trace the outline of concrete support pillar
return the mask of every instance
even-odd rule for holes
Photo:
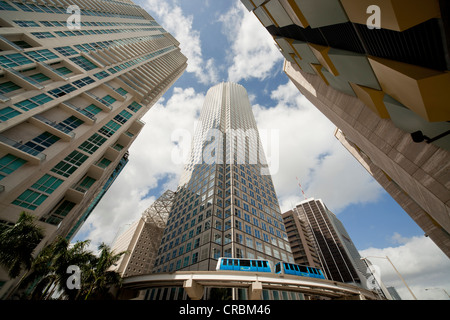
[[[192,279],[187,279],[189,280],[185,280],[183,286],[185,290],[189,297],[193,300],[201,300],[204,291],[204,287]]]
[[[254,281],[250,286],[248,292],[249,290],[249,300],[262,300],[262,292],[263,288],[262,287],[262,283],[258,281]]]

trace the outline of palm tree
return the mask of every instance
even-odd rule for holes
[[[121,276],[115,271],[109,270],[113,265],[120,260],[121,257],[126,251],[115,254],[108,245],[102,242],[98,248],[100,251],[99,257],[96,259],[94,268],[92,268],[85,278],[86,286],[87,291],[84,296],[85,300],[92,299],[110,298],[109,289],[114,285],[121,286]]]
[[[35,224],[34,217],[26,212],[22,212],[14,226],[5,226],[3,224],[0,228],[0,264],[8,270],[9,277],[13,279],[20,275],[22,269],[30,269],[33,259],[33,252],[37,245],[40,243],[44,236],[42,229]]]
[[[26,280],[27,283],[34,282],[31,291],[32,298],[43,299],[48,299],[57,288],[61,289],[63,295],[69,299],[75,299],[80,290],[70,290],[67,286],[67,280],[71,274],[66,272],[69,266],[74,265],[85,271],[90,268],[95,260],[94,254],[86,249],[90,242],[89,240],[79,241],[72,245],[67,239],[60,237],[43,249],[33,262],[32,267],[32,272]]]

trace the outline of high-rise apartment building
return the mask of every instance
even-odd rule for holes
[[[191,155],[180,181],[162,240],[153,272],[168,272],[180,270],[215,270],[218,257],[263,258],[275,261],[283,260],[293,263],[293,259],[277,198],[261,145],[258,131],[245,88],[238,84],[228,82],[217,85],[208,90],[193,140]]]
[[[383,186],[445,254],[450,257],[450,152],[450,89],[450,40],[449,2],[436,0],[425,1],[337,0],[241,0],[244,5],[255,14],[273,38],[285,58],[284,70],[302,94],[339,128],[340,140],[351,147],[373,169],[374,177]]]
[[[322,269],[322,264],[320,259],[318,246],[314,239],[310,226],[305,215],[299,215],[297,208],[294,208],[282,214],[284,223],[294,259],[296,264],[310,266]]]
[[[327,279],[347,283],[354,283],[365,286],[366,269],[364,264],[360,259],[359,254],[344,227],[340,221],[325,205],[320,199],[309,198],[301,202],[292,210],[300,221],[305,225],[303,229],[297,231],[300,233],[307,233],[306,237],[312,237],[313,246],[319,257],[321,267],[326,275]],[[290,238],[291,247],[295,246],[295,238]],[[297,255],[296,261],[301,262],[303,259]],[[307,243],[302,245],[305,247],[312,245]],[[286,212],[283,216],[289,216]]]
[[[188,61],[180,51],[178,42],[168,33],[143,9],[130,1],[76,0],[68,2],[57,0],[30,2],[1,0],[0,6],[0,223],[13,224],[23,210],[37,217],[46,235],[40,247],[58,235],[65,237],[79,224],[94,197],[99,194],[144,125],[140,119],[185,70]],[[77,21],[77,13],[81,13],[79,28],[73,23]],[[3,272],[0,280],[5,280]]]

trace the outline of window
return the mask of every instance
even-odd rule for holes
[[[59,162],[55,167],[51,169],[51,171],[61,175],[61,176],[68,177],[77,169],[88,159],[88,156],[81,153],[77,151],[73,151],[72,153],[68,155],[65,159]]]
[[[115,102],[117,100],[109,95],[106,95],[106,96],[100,99],[100,101],[104,103],[105,105],[109,106]]]
[[[0,180],[1,180],[5,177],[13,172],[26,163],[26,161],[13,155],[9,154],[8,154],[1,158],[0,159]]]
[[[24,144],[28,147],[39,152],[43,151],[44,150],[59,140],[60,140],[60,138],[48,132],[45,132],[40,135],[34,138],[30,141]]]
[[[136,112],[142,108],[142,106],[136,102],[132,102],[127,108],[134,112]],[[121,89],[120,87],[118,90]]]
[[[16,116],[21,114],[22,113],[10,107],[5,107],[7,108],[0,109],[0,121],[6,121]]]
[[[30,48],[32,48],[32,46],[28,43],[26,41],[20,40],[16,40],[18,41],[11,41],[18,46],[23,49]]]
[[[76,90],[77,88],[70,84],[67,84],[60,87],[59,87],[47,92],[56,98],[62,97],[62,96],[66,95],[66,94]]]
[[[96,182],[96,179],[92,178],[93,177],[86,176],[75,188],[75,189],[84,193],[85,192]]]
[[[13,53],[15,54],[11,54],[0,56],[0,66],[4,67],[5,68],[9,68],[32,63],[34,62],[23,55],[19,53]]]
[[[15,82],[10,81],[6,81],[8,82],[1,83],[0,86],[0,94],[3,94],[11,92],[17,90],[21,89],[22,88],[14,83]]]
[[[48,174],[46,174],[30,187],[32,188],[45,193],[50,194],[54,192],[59,186],[63,181],[62,179],[59,179],[55,177]]]
[[[74,72],[72,71],[68,68],[64,66],[62,67],[60,67],[56,69],[55,70],[62,75],[64,75],[69,74]]]
[[[99,161],[98,161],[96,165],[102,168],[106,168],[112,161],[106,158],[103,158]]]
[[[85,78],[78,80],[74,81],[73,84],[79,88],[80,88],[86,85],[93,83],[94,81],[93,79],[89,77],[85,77]]]
[[[35,74],[29,76],[29,77],[36,81],[40,83],[40,82],[44,82],[45,81],[50,80],[50,78],[42,73],[37,73]]]
[[[48,49],[44,49],[42,50],[30,51],[26,52],[27,55],[33,59],[37,61],[44,61],[58,58],[58,56],[49,50]]]
[[[108,137],[112,136],[121,126],[121,125],[117,123],[112,120],[110,120],[106,125],[99,129],[99,133],[100,133]]]
[[[63,127],[69,131],[69,132],[80,126],[80,125],[84,123],[83,121],[75,117],[76,116],[72,116],[59,123],[59,125]]]
[[[67,200],[63,200],[62,203],[58,204],[56,208],[51,214],[49,217],[41,219],[45,222],[54,225],[58,225],[63,219],[73,208],[76,204],[72,202]]]
[[[84,57],[80,56],[76,57],[73,57],[69,59],[72,61],[82,68],[86,71],[92,70],[99,67],[96,66],[96,65]]]
[[[40,39],[43,38],[55,38],[55,37],[52,33],[48,32],[31,32],[31,34]]]
[[[94,76],[98,79],[100,80],[101,79],[105,78],[109,76],[109,73],[105,71],[100,71],[102,72],[95,73]]]
[[[32,97],[32,98],[21,101],[13,105],[25,111],[28,111],[38,106],[46,103],[52,100],[54,100],[53,99],[45,94],[39,94],[39,95]]]
[[[59,47],[53,48],[61,54],[65,56],[69,56],[74,55],[79,53],[73,49],[73,48],[69,46],[65,46],[63,47]]]
[[[0,10],[15,11],[17,11],[17,9],[16,9],[9,4],[5,1],[0,1]]]
[[[103,110],[99,107],[93,104],[90,105],[84,109],[86,111],[94,115],[95,115],[102,111]]]
[[[23,192],[17,199],[11,203],[31,210],[35,210],[41,203],[62,184],[63,180],[57,178],[48,174],[46,174],[41,178],[28,189]]]
[[[129,119],[132,117],[132,114],[126,111],[127,110],[122,110],[119,114],[114,117],[114,121],[115,120],[120,123],[123,124]]]

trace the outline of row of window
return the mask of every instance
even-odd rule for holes
[[[6,1],[0,0],[0,10],[14,11],[18,11],[16,7],[23,11],[28,12],[52,13],[61,14],[67,15],[66,4],[61,3],[59,4],[63,7],[59,7],[27,3],[27,4],[16,2],[14,2],[15,7]],[[82,15],[95,16],[112,17],[116,17],[134,19],[145,19],[143,16],[113,13],[93,10],[83,9],[81,11]],[[121,5],[126,5],[125,3]]]
[[[34,211],[64,180],[62,179],[46,174],[11,203]],[[81,152],[74,150],[66,157],[51,169],[50,171],[66,178],[75,172],[89,157],[89,156]],[[19,168],[23,163],[16,157],[8,155],[0,159],[0,173],[1,179],[8,174]],[[78,147],[89,154],[94,153],[107,139],[99,134],[95,133]],[[40,143],[42,145],[40,149],[37,144],[33,147],[42,150],[59,140],[59,138],[49,133],[45,133],[25,144],[29,147],[33,146],[29,143],[35,143],[34,140],[45,135]],[[106,135],[108,137],[112,135],[121,125],[111,120],[107,124],[100,129],[99,133]],[[91,177],[86,176],[79,184],[76,189],[83,192],[87,191],[93,184],[96,180]],[[60,123],[67,128],[72,129],[80,125],[82,121],[72,116]],[[116,117],[124,123],[131,118],[132,114],[123,109]],[[104,161],[100,161],[100,165],[105,166],[112,162],[104,157]],[[129,110],[136,110],[137,103],[133,103],[129,105]]]
[[[152,28],[131,28],[127,29],[107,29],[95,30],[91,29],[87,30],[76,30],[54,31],[53,32],[47,31],[35,32],[31,32],[32,35],[39,39],[60,37],[92,35],[105,34],[123,33],[138,32],[149,31],[153,31],[157,30],[161,32],[165,30],[161,28],[156,29]]]
[[[118,22],[102,22],[98,21],[98,22],[81,21],[80,24],[82,26],[160,26],[156,21],[150,21],[143,23]],[[23,20],[14,20],[12,21],[21,27],[42,27],[40,26],[49,27],[67,27],[67,21],[39,21],[39,24],[37,21]]]

